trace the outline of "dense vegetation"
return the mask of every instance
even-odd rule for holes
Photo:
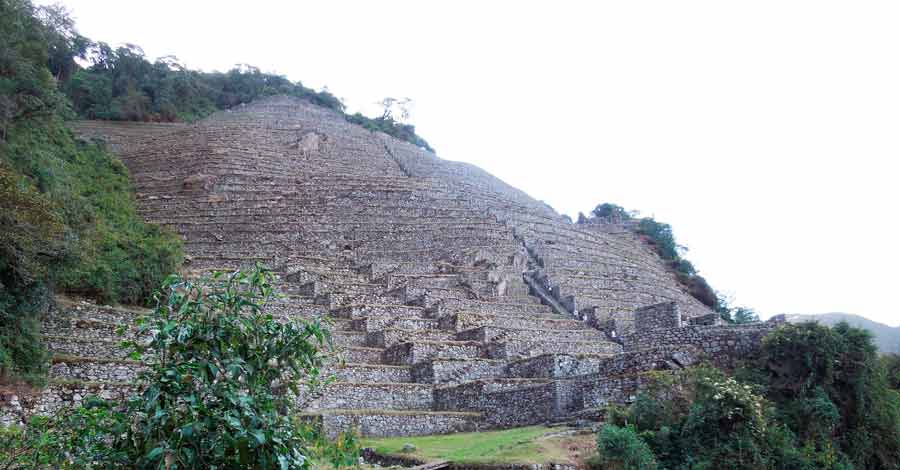
[[[260,267],[251,272],[218,273],[197,283],[171,276],[164,284],[153,313],[139,321],[137,340],[123,343],[135,358],[142,358],[149,368],[140,374],[134,396],[122,403],[91,399],[82,407],[62,411],[52,418],[37,417],[29,428],[0,431],[0,466],[45,466],[49,468],[261,468],[307,469],[317,447],[329,449],[317,456],[338,465],[354,464],[357,451],[353,435],[343,436],[334,444],[317,439],[311,428],[294,420],[300,398],[319,385],[324,349],[330,345],[329,333],[317,322],[281,322],[264,311],[273,294],[272,273]]]
[[[73,110],[82,118],[93,119],[139,121],[195,121],[218,110],[227,109],[265,96],[286,95],[298,97],[332,110],[369,129],[380,131],[432,151],[427,142],[415,133],[415,126],[404,122],[409,114],[397,117],[391,112],[392,106],[385,106],[382,115],[373,119],[360,114],[346,115],[343,102],[326,90],[317,91],[279,75],[261,72],[258,68],[241,63],[228,72],[204,72],[187,69],[172,55],[150,62],[139,46],[128,44],[114,48],[105,42],[94,42],[78,34],[72,21],[61,7],[45,7],[37,11],[42,23],[58,33],[49,43],[48,65],[60,88],[71,101]],[[387,98],[384,103],[396,104],[403,101]],[[75,61],[75,57],[90,65],[83,67]]]
[[[784,326],[766,337],[759,357],[753,358],[730,379],[716,369],[700,368],[677,375],[658,375],[653,386],[642,392],[628,409],[612,413],[611,422],[598,436],[600,468],[643,469],[659,468],[680,469],[732,468],[737,469],[773,468],[794,469],[896,469],[900,463],[900,394],[897,389],[896,362],[879,358],[868,332],[842,324],[832,328],[810,323]]]
[[[143,222],[137,213],[126,167],[99,146],[77,141],[63,123],[72,113],[68,100],[56,85],[75,68],[73,52],[83,40],[67,29],[65,19],[50,10],[40,10],[23,0],[0,0],[0,109],[0,296],[0,378],[21,377],[38,381],[47,362],[40,340],[38,316],[49,306],[49,294],[54,288],[91,296],[105,302],[147,303],[154,288],[181,263],[180,241],[175,236]]]
[[[690,294],[704,304],[718,312],[729,322],[744,323],[758,320],[756,313],[750,308],[730,306],[727,300],[718,294],[698,272],[692,263],[683,257],[686,248],[676,242],[671,225],[657,221],[652,217],[637,218],[636,212],[631,212],[616,204],[604,203],[597,205],[589,217],[579,214],[578,224],[611,223],[626,224],[633,228],[656,252],[674,272],[679,282],[684,285]]]

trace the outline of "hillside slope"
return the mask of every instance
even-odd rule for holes
[[[284,298],[271,307],[272,314],[294,319],[329,318],[337,351],[347,364],[336,361],[329,370],[338,379],[321,394],[305,397],[301,407],[331,433],[354,426],[368,436],[437,434],[467,430],[527,425],[572,417],[591,417],[609,402],[625,403],[656,369],[681,369],[701,359],[726,365],[732,357],[746,355],[774,325],[722,326],[719,317],[686,292],[666,263],[633,232],[622,227],[596,231],[573,225],[547,206],[475,166],[443,160],[411,144],[348,122],[341,114],[294,97],[276,96],[220,113],[190,125],[150,125],[91,121],[74,125],[80,136],[105,140],[131,171],[139,213],[150,223],[167,227],[183,238],[189,276],[265,263],[280,276]],[[51,314],[44,326],[53,353],[52,386],[6,418],[14,421],[35,408],[52,409],[72,399],[72,390],[100,386],[109,394],[125,393],[138,365],[121,356],[115,330],[133,323],[136,315],[83,304]]]

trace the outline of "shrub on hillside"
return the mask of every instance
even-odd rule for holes
[[[657,462],[649,446],[639,438],[633,427],[620,427],[613,425],[605,425],[601,430],[598,436],[598,456],[594,463],[594,468],[614,470],[653,470],[657,468]]]
[[[631,214],[622,207],[618,205],[610,203],[601,203],[590,212],[593,217],[606,220],[610,222],[623,222],[632,218]]]

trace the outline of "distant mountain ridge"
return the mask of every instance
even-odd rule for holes
[[[822,324],[831,326],[845,320],[849,325],[869,330],[874,336],[874,341],[880,352],[885,353],[900,353],[900,327],[892,327],[869,319],[858,315],[843,313],[827,313],[823,314],[786,314],[788,322],[797,323],[808,321],[816,321]]]

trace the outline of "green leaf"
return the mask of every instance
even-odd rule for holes
[[[235,417],[230,415],[225,417],[225,420],[228,425],[237,430],[241,431],[245,430],[244,429],[240,421]]]
[[[156,447],[148,453],[145,457],[145,459],[152,461],[157,459],[161,457],[165,450],[163,447]]]
[[[262,445],[266,442],[266,438],[264,432],[261,430],[255,430],[257,431],[252,431],[250,434],[255,438],[258,445]]]

